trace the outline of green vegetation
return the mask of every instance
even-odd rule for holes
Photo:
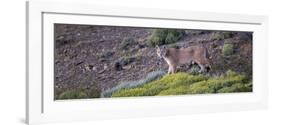
[[[58,97],[55,98],[59,100],[68,99],[76,99],[91,98],[96,98],[100,97],[101,90],[100,92],[100,90],[96,88],[92,88],[88,89],[76,88],[78,89],[72,89],[66,90],[59,94]]]
[[[125,49],[125,50],[129,49],[130,46],[134,44],[135,44],[135,42],[134,38],[130,37],[125,37],[122,41],[120,45],[120,49]]]
[[[180,47],[180,46],[174,43],[175,44],[170,44],[166,47],[170,48],[174,48],[179,49]]]
[[[91,98],[95,98],[100,97],[100,95],[101,91],[99,86],[96,82],[96,79],[90,74],[92,73],[85,73],[83,78],[80,79],[77,84],[78,86],[71,88],[62,88],[55,90],[56,95],[55,98],[56,99],[60,100],[65,99],[76,99]],[[84,85],[89,85],[87,86],[82,86]]]
[[[114,62],[114,64],[115,70],[119,71],[123,69],[123,65],[124,66],[128,65],[136,61],[140,61],[141,60],[141,56],[140,55],[137,55],[133,56],[125,56],[120,58]]]
[[[248,92],[252,91],[252,86],[251,81],[248,81],[246,77],[244,75],[240,75],[232,71],[228,71],[225,76],[220,76],[212,77],[205,75],[193,75],[186,73],[182,73],[182,72],[174,74],[168,75],[166,75],[162,78],[161,79],[150,82],[142,86],[126,89],[122,89],[112,94],[112,97],[119,97],[142,96],[173,95],[192,94],[215,93],[220,93],[243,92]]]
[[[148,39],[148,44],[152,46],[167,44],[175,43],[176,42],[181,39],[184,34],[184,30],[180,30],[168,29],[154,29],[154,30],[149,40]]]
[[[211,39],[216,40],[222,40],[230,38],[234,36],[234,32],[218,32],[214,34],[211,36]]]
[[[123,82],[118,85],[117,86],[104,91],[101,93],[101,97],[110,97],[112,94],[113,93],[118,91],[122,89],[126,89],[139,87],[143,85],[159,78],[160,78],[165,75],[165,72],[161,70],[157,71],[155,71],[148,73],[148,74],[145,78],[135,81],[133,81]]]
[[[106,52],[101,52],[96,54],[96,56],[98,59],[107,58],[111,57],[114,53],[115,52],[109,51],[104,51]]]
[[[77,89],[73,90],[69,90],[65,91],[58,96],[58,99],[78,99],[87,98],[87,94],[85,92],[80,89]]]
[[[197,65],[191,65],[189,71],[190,74],[192,75],[196,75],[200,74],[199,71],[200,71],[200,67]]]
[[[222,52],[224,56],[228,56],[232,55],[234,51],[234,47],[233,44],[226,43],[228,44],[224,44],[222,51]]]
[[[119,59],[120,63],[124,66],[129,64],[135,61],[136,61],[136,57],[132,56],[126,56],[122,57]]]
[[[104,61],[108,60],[108,58],[112,57],[115,53],[116,52],[108,51],[102,51],[98,53],[96,53],[95,57],[96,55],[96,57],[99,61],[100,62],[106,62]]]

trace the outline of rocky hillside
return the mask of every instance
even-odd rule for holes
[[[217,75],[224,74],[228,69],[242,74],[246,74],[251,80],[252,68],[252,33],[244,32],[201,31],[197,30],[180,30],[180,35],[179,32],[168,34],[165,40],[169,42],[162,42],[158,43],[159,38],[154,38],[157,34],[155,29],[142,28],[126,27],[95,26],[83,25],[59,24],[55,24],[55,95],[57,100],[65,91],[72,90],[83,90],[84,94],[88,98],[100,97],[100,93],[105,90],[111,88],[120,84],[121,82],[138,80],[145,77],[149,73],[153,71],[164,70],[165,72],[168,68],[168,65],[157,57],[154,45],[156,44],[163,45],[170,47],[179,48],[202,44],[208,48],[209,53],[212,58],[212,70],[207,74],[212,75]],[[199,68],[195,65],[190,69],[186,69],[182,66],[177,69],[184,72],[196,72]],[[76,98],[82,97],[79,93]]]

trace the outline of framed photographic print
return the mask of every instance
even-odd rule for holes
[[[267,27],[267,17],[263,16],[198,12],[190,12],[175,10],[166,10],[147,8],[136,8],[65,2],[66,3],[52,2],[39,2],[31,1],[26,4],[27,15],[26,19],[27,31],[26,41],[27,53],[27,106],[26,117],[29,124],[53,122],[92,120],[158,116],[213,112],[247,110],[267,108],[267,69],[266,65],[267,43],[266,39]]]

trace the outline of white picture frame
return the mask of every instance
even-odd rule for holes
[[[134,8],[114,6],[105,6],[90,4],[63,2],[43,2],[29,1],[26,5],[27,14],[26,21],[27,32],[26,37],[27,56],[26,93],[27,100],[26,101],[26,120],[28,124],[35,124],[53,122],[78,121],[88,120],[111,119],[140,117],[161,116],[200,113],[262,109],[267,108],[267,38],[267,17],[265,16],[213,13],[205,12],[185,12],[177,10],[166,10],[142,8]],[[192,95],[180,96],[152,97],[125,98],[103,99],[86,99],[59,101],[54,101],[53,82],[53,36],[53,23],[89,24],[96,25],[131,26],[148,27],[173,28],[198,29],[219,30],[244,31],[249,31],[253,32],[253,92],[249,93],[217,94]]]

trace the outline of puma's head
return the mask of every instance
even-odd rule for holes
[[[166,54],[167,50],[165,46],[161,47],[160,48],[157,44],[156,48],[156,52],[157,54],[160,58],[164,58]]]

